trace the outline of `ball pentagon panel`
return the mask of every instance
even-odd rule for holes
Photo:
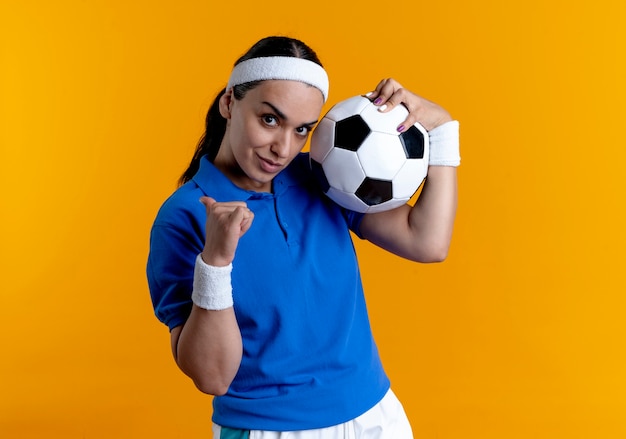
[[[356,151],[370,135],[370,130],[366,122],[362,119],[360,115],[354,115],[349,117],[336,122],[335,121],[334,143],[334,147],[345,149],[352,151]]]
[[[369,206],[381,204],[392,199],[393,197],[393,188],[391,180],[385,180],[366,177],[355,192],[356,196]]]
[[[412,159],[423,159],[428,150],[428,135],[425,129],[420,124],[415,124],[398,136],[405,152],[407,158]]]

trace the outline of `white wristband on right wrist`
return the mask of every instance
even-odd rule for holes
[[[459,138],[459,122],[455,120],[445,123],[433,129],[429,133],[429,142],[430,146],[429,155],[429,166],[451,166],[456,167],[460,165]]]
[[[217,267],[206,264],[199,253],[196,259],[194,271],[192,298],[193,303],[199,307],[208,310],[222,310],[233,306],[232,288],[231,279],[232,263],[223,267]]]

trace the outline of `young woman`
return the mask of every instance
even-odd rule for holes
[[[381,81],[367,96],[384,112],[402,104],[410,110],[406,120],[397,128],[400,132],[418,121],[429,131],[431,149],[428,176],[417,203],[384,212],[363,215],[340,208],[319,192],[312,178],[307,154],[301,152],[328,96],[328,78],[315,53],[301,41],[284,37],[268,37],[255,44],[235,65],[226,88],[219,93],[207,115],[205,133],[177,191],[162,206],[152,228],[147,271],[151,295],[157,317],[170,328],[172,352],[177,363],[201,391],[214,395],[213,430],[216,438],[384,438],[403,439],[412,437],[410,425],[383,369],[370,328],[357,261],[350,232],[402,257],[423,263],[445,260],[451,239],[456,207],[456,167],[459,163],[458,125],[443,108],[406,90],[392,78]]]

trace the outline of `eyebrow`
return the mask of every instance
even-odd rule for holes
[[[288,117],[280,110],[275,106],[269,102],[265,101],[262,102],[262,103],[272,108],[273,111],[282,119],[286,121],[288,120]],[[306,123],[303,123],[301,126],[311,127],[316,124],[319,121],[317,120],[314,121]]]

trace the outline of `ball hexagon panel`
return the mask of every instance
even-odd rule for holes
[[[325,174],[327,180],[330,186],[336,188],[341,191],[354,193],[366,176],[362,168],[356,153],[348,150],[337,148],[333,148],[322,163],[322,168]]]
[[[395,176],[393,180],[394,186],[393,197],[410,199],[419,187],[423,181],[423,177],[427,171],[427,162],[425,163],[419,160],[407,160],[399,171]],[[420,183],[417,186],[416,183]]]
[[[355,196],[354,192],[347,192],[341,191],[333,187],[331,187],[327,193],[328,197],[332,199],[336,203],[350,210],[358,212],[366,212],[371,208],[356,196]]]
[[[368,99],[361,96],[356,96],[340,102],[339,104],[335,105],[328,111],[324,117],[334,121],[339,121],[360,113],[367,106],[372,103]]]
[[[386,112],[379,112],[378,107],[371,104],[365,107],[360,114],[371,130],[382,133],[386,133],[397,136],[398,134],[397,127],[405,120],[408,115],[408,110],[402,105],[398,105]]]
[[[397,135],[392,135],[375,132],[372,132],[358,148],[357,153],[363,169],[366,175],[373,178],[392,180],[395,175],[406,161],[404,151]]]
[[[314,132],[316,134],[311,137],[310,154],[311,158],[320,163],[322,163],[327,155],[334,146],[334,142],[335,122],[325,117],[320,120]]]

